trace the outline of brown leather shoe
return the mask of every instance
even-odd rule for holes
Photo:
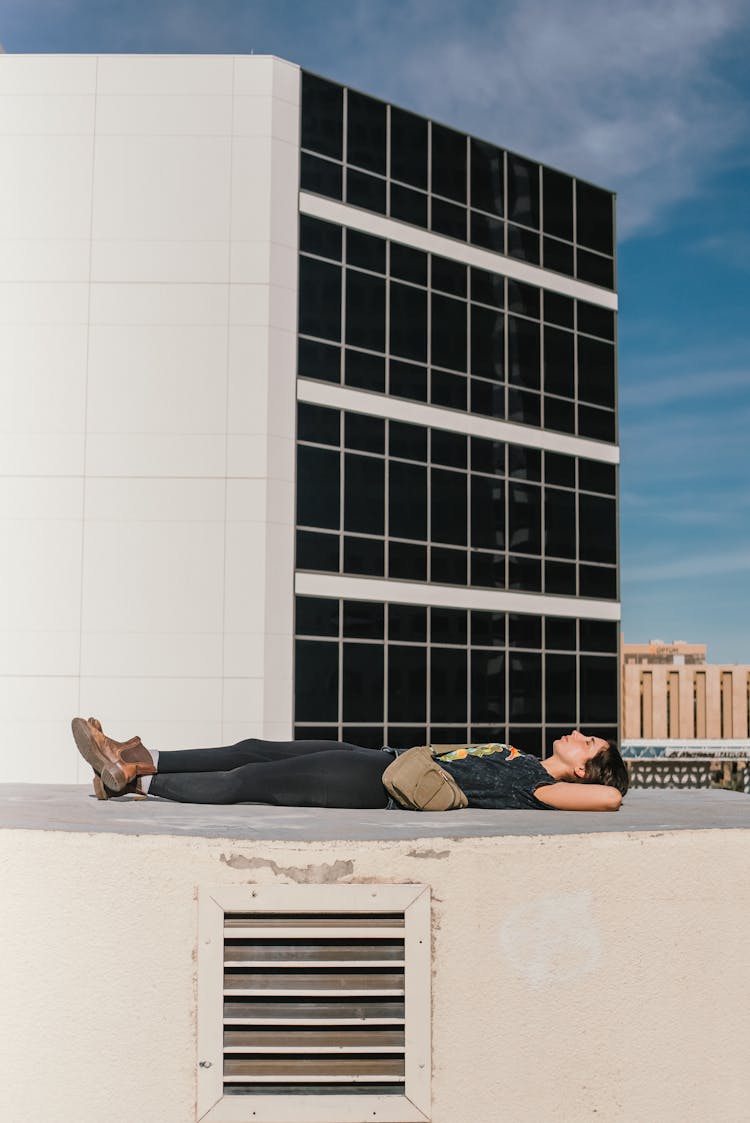
[[[144,793],[141,787],[139,777],[129,783],[120,791],[115,791],[108,788],[104,783],[101,776],[95,774],[93,780],[93,787],[95,796],[99,800],[107,800],[124,796],[128,794],[133,794],[142,799],[147,799],[148,795]]]
[[[135,780],[138,776],[155,774],[156,770],[151,755],[142,743],[139,737],[135,737],[124,743],[120,743],[106,736],[96,725],[81,718],[74,718],[72,724],[72,731],[78,749],[97,775],[102,776],[104,784],[114,792],[121,792],[131,780]]]

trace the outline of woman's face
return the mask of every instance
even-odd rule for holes
[[[576,775],[584,776],[587,763],[608,745],[607,741],[598,737],[584,734],[578,730],[574,730],[563,737],[555,740],[553,747],[556,754]]]

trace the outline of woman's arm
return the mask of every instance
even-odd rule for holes
[[[564,781],[538,787],[534,792],[535,798],[553,808],[574,811],[617,811],[622,803],[621,793],[614,787],[596,784],[580,784]]]

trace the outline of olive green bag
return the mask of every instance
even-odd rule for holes
[[[432,753],[439,748],[444,754],[459,746],[441,746],[418,746],[399,754],[383,773],[382,780],[386,789],[395,801],[405,809],[421,811],[443,811],[468,807],[468,799],[452,776],[438,765]]]

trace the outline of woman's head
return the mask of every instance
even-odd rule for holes
[[[592,735],[585,734],[578,730],[574,730],[569,734],[554,741],[554,754],[563,765],[568,779],[573,782],[602,784],[614,787],[623,795],[627,793],[629,783],[627,769],[619,752],[616,741],[611,741]]]

